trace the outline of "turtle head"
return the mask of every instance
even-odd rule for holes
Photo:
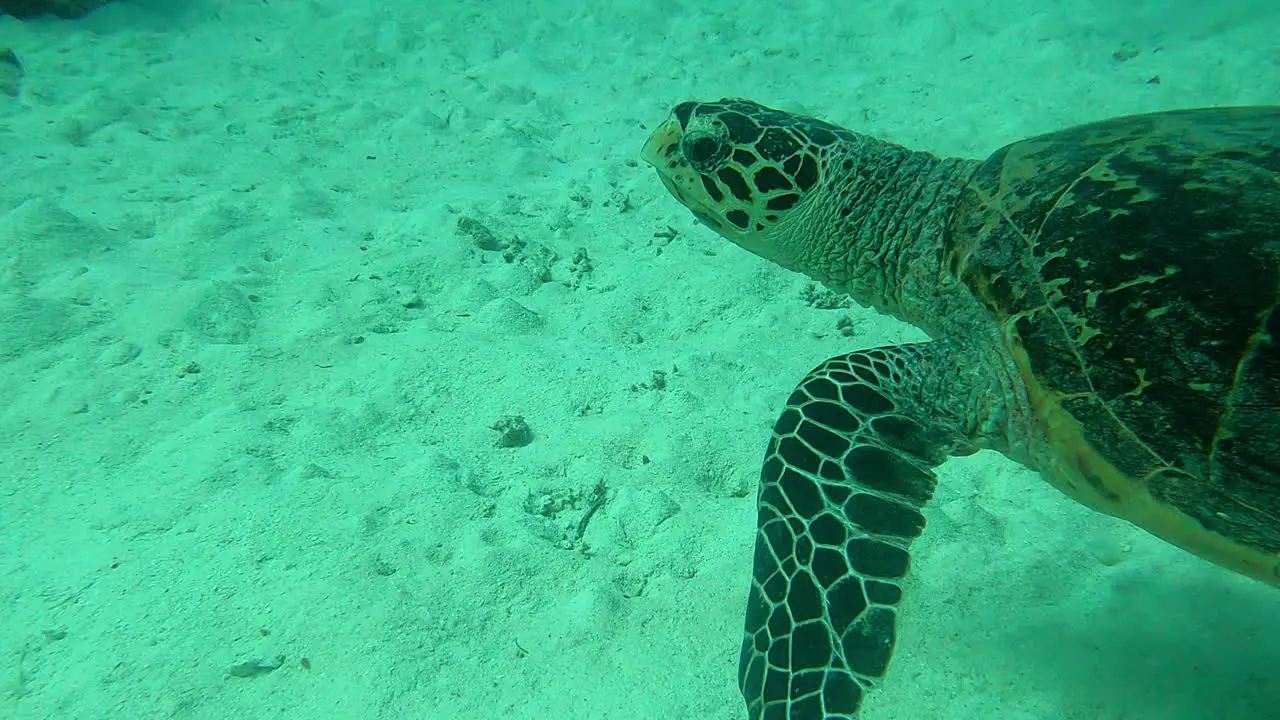
[[[800,208],[811,193],[823,186],[828,148],[854,136],[848,131],[818,120],[776,110],[742,99],[723,99],[717,102],[684,102],[674,108],[670,118],[653,132],[641,153],[644,160],[654,167],[668,190],[702,222],[750,252],[788,264],[779,256],[780,248],[774,246],[772,230]]]

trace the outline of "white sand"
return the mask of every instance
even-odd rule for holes
[[[0,100],[0,718],[389,718],[742,719],[735,669],[754,527],[753,488],[769,426],[795,381],[826,356],[916,336],[911,329],[861,310],[814,310],[801,297],[807,282],[746,254],[698,226],[635,158],[648,131],[681,99],[747,95],[935,152],[979,156],[1019,137],[1113,114],[1207,104],[1280,103],[1280,7],[1271,0],[1227,3],[971,0],[945,6],[902,1],[789,3],[641,0],[587,13],[566,2],[396,2],[154,0],[113,5],[80,22],[0,20],[0,47],[13,47],[27,68],[21,100]],[[901,615],[899,650],[888,681],[869,701],[865,720],[1252,720],[1280,713],[1280,594],[1174,550],[1119,522],[1090,514],[1001,457],[983,456],[946,464]],[[524,247],[510,263],[457,230],[463,216]],[[493,422],[522,414],[535,435],[528,447],[498,449]],[[251,678],[227,677],[232,665],[284,656],[280,669]],[[608,497],[577,542],[574,531],[601,482]],[[857,332],[849,339],[835,329],[847,316]]]

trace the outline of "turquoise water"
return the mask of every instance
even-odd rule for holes
[[[118,0],[76,20],[1,18],[0,131],[0,718],[399,718],[745,719],[735,676],[755,530],[755,485],[771,425],[797,380],[827,356],[921,338],[919,330],[857,306],[722,240],[674,201],[638,155],[650,131],[684,100],[745,96],[939,155],[979,158],[1018,138],[1117,115],[1197,106],[1280,104],[1280,7],[1273,2],[1025,2],[606,2],[271,2]],[[1280,717],[1280,592],[1229,573],[1066,499],[1031,472],[989,452],[943,464],[901,608],[894,666],[866,704],[863,720],[1248,720]]]

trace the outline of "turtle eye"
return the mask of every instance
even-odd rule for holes
[[[689,162],[696,170],[704,172],[714,170],[717,162],[727,155],[727,151],[722,140],[711,135],[701,134],[691,137],[686,137],[682,144],[682,151]]]

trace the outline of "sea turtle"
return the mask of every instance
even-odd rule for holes
[[[768,443],[758,496],[758,528],[738,682],[752,720],[831,720],[856,718],[867,690],[883,677],[895,642],[895,618],[911,542],[924,528],[922,508],[935,490],[934,468],[950,457],[991,448],[1034,469],[1069,496],[1239,573],[1280,586],[1280,106],[1180,110],[1110,119],[1015,142],[982,161],[940,158],[745,100],[679,103],[642,150],[670,192],[700,220],[739,246],[923,329],[931,341],[861,350],[829,359],[809,373],[790,396]]]

